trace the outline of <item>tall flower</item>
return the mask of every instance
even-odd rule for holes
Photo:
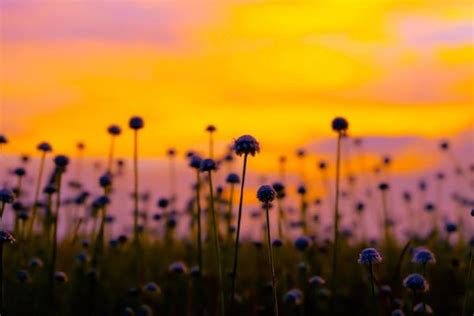
[[[339,208],[340,174],[341,146],[341,139],[346,135],[349,125],[348,121],[344,118],[340,117],[336,117],[332,122],[332,128],[337,134],[336,164],[335,196],[334,213],[334,233],[334,245],[332,263],[332,274],[331,291],[333,295],[332,301],[333,311],[335,307],[335,303],[337,279],[337,263],[338,255],[339,225]]]
[[[3,248],[4,244],[8,244],[13,243],[16,241],[12,234],[6,231],[1,230],[0,233],[0,314],[3,315],[4,313],[4,299],[3,278]]]
[[[33,232],[34,224],[35,221],[37,208],[39,200],[39,196],[44,168],[46,154],[52,151],[52,148],[50,144],[46,142],[41,142],[43,143],[38,144],[37,148],[41,153],[40,163],[36,185],[34,201],[32,208],[31,221],[30,219],[27,236],[31,236]]]
[[[241,221],[243,201],[243,197],[245,184],[245,180],[247,164],[247,160],[249,155],[254,156],[260,151],[260,146],[257,140],[252,136],[248,135],[244,135],[235,140],[233,147],[234,152],[239,156],[244,156],[243,166],[242,173],[240,196],[239,201],[239,205],[236,234],[232,274],[231,297],[231,304],[233,304],[235,296],[235,290],[237,275],[238,256]]]
[[[221,261],[219,241],[218,230],[215,211],[214,202],[214,197],[212,177],[212,172],[217,170],[217,166],[214,160],[210,159],[205,159],[201,161],[200,170],[207,173],[208,177],[209,188],[210,194],[210,205],[211,221],[214,242],[216,265],[218,269],[219,290],[220,296],[220,303],[221,315],[223,316],[225,313],[224,290],[223,283],[222,262]]]
[[[373,306],[374,314],[375,316],[377,313],[377,308],[375,292],[374,280],[373,265],[382,262],[382,258],[378,251],[376,249],[372,248],[366,248],[362,250],[362,251],[359,255],[358,263],[363,265],[367,265],[369,270],[370,279],[371,285],[371,290],[373,302]]]
[[[201,188],[200,171],[200,167],[202,160],[197,154],[193,154],[190,159],[189,165],[192,169],[196,170],[196,185],[195,189],[196,193],[196,199],[195,197],[196,202],[197,214],[196,213],[197,221],[197,239],[198,257],[198,261],[199,271],[201,274],[203,270],[202,243],[202,231],[201,210],[200,194]]]
[[[211,124],[206,127],[206,131],[209,133],[209,157],[212,159],[214,155],[214,143],[213,134],[216,132],[217,128],[215,127],[216,126]]]
[[[138,131],[144,127],[144,122],[142,118],[138,116],[135,116],[129,119],[129,126],[134,132],[134,151],[133,149],[134,164],[134,213],[133,211],[134,217],[134,242],[138,244],[138,216],[139,210],[138,205],[139,193],[138,170]]]
[[[268,249],[268,255],[271,272],[272,280],[273,303],[274,311],[274,315],[278,315],[278,307],[276,285],[276,281],[274,263],[272,246],[272,242],[270,228],[269,205],[276,197],[276,193],[272,186],[268,185],[262,185],[257,192],[257,197],[260,202],[264,203],[266,214],[266,221]]]
[[[121,134],[121,130],[120,126],[116,125],[110,125],[107,130],[109,135],[111,136],[111,138],[109,150],[109,155],[108,159],[107,172],[111,174],[112,174],[113,170],[112,171],[113,165],[114,152],[115,144],[115,139]]]

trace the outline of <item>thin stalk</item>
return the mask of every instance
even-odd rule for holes
[[[201,274],[203,271],[203,266],[202,245],[202,230],[201,215],[202,209],[201,211],[200,192],[201,182],[199,173],[199,169],[197,169],[196,174],[196,195],[197,217],[197,238],[198,246],[197,244],[198,252],[198,260],[199,270]]]
[[[51,289],[51,301],[54,305],[54,275],[56,266],[57,252],[57,231],[59,212],[61,204],[61,186],[62,170],[58,170],[58,174],[56,176],[57,194],[56,199],[55,210],[55,214],[53,214],[53,226],[52,245],[51,268],[50,275]]]
[[[383,221],[384,233],[385,245],[389,244],[388,243],[390,238],[390,236],[388,221],[388,215],[386,191],[382,191],[381,193],[382,197],[382,201]]]
[[[337,271],[338,248],[339,232],[338,234],[339,226],[339,195],[340,187],[339,189],[340,181],[340,158],[341,140],[342,134],[339,132],[337,141],[336,164],[336,173],[335,194],[334,217],[334,245],[332,263],[332,280],[331,284],[332,302],[333,313],[334,312],[336,300]]]
[[[472,246],[470,248],[470,256],[468,269],[468,273],[466,283],[466,288],[465,295],[463,301],[462,313],[461,316],[462,316],[466,315],[466,311],[467,301],[470,293],[470,289],[469,287],[470,281],[472,274],[473,256],[473,252],[474,250]]]
[[[243,200],[244,187],[245,183],[246,170],[248,154],[244,154],[243,169],[242,174],[242,178],[239,202],[239,206],[237,224],[236,237],[235,241],[234,256],[233,268],[231,278],[232,276],[231,289],[230,305],[230,309],[232,312],[233,301],[234,303],[236,285],[238,260],[239,244],[240,233],[241,223],[242,210]]]
[[[1,202],[0,205],[0,220],[2,219],[5,208],[6,203],[5,202]]]
[[[3,242],[0,242],[0,315],[3,315],[4,313],[4,297],[3,278]]]
[[[225,309],[224,294],[223,281],[222,268],[219,243],[218,230],[215,213],[214,204],[214,197],[211,170],[208,173],[209,178],[210,200],[210,207],[211,217],[213,229],[214,245],[216,256],[216,263],[218,270],[219,294],[220,292],[220,304],[221,316],[225,316]]]
[[[268,201],[265,205],[266,212],[267,230],[268,252],[269,261],[272,275],[272,284],[273,300],[274,316],[278,316],[278,302],[277,298],[276,281],[274,265],[274,260],[273,256],[272,243],[270,229],[269,207]]]
[[[234,184],[230,184],[230,192],[228,205],[227,224],[227,232],[228,240],[230,243],[231,237],[231,228],[232,216],[233,204],[234,188]]]
[[[211,132],[213,131],[209,132],[209,156],[212,160],[213,158],[213,151],[214,151],[213,149],[214,145],[213,136],[213,132]]]
[[[371,287],[372,299],[374,315],[378,315],[377,305],[375,291],[374,280],[373,271],[373,267],[372,262],[369,262],[369,267],[370,279]]]
[[[111,174],[112,174],[113,162],[114,153],[115,141],[115,136],[113,135],[111,135],[111,139],[109,151],[108,162],[107,172]]]
[[[41,186],[41,182],[44,169],[44,164],[46,153],[47,152],[42,152],[39,169],[38,177],[37,179],[35,192],[34,203],[32,207],[31,220],[30,219],[27,235],[28,237],[32,235],[36,216],[38,200],[39,200],[39,195]]]
[[[138,214],[139,210],[138,209],[138,176],[138,130],[134,130],[134,151],[133,155],[134,163],[134,243],[136,244],[139,242],[138,237]]]

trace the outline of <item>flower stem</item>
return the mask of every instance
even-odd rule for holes
[[[4,313],[4,299],[3,280],[3,242],[0,242],[0,315],[3,315]]]
[[[341,154],[340,152],[341,146],[341,142],[342,134],[339,132],[337,141],[336,164],[335,202],[334,209],[334,245],[332,263],[332,280],[331,284],[332,302],[332,309],[334,313],[336,306],[336,296],[337,274],[337,260],[338,256],[339,222],[339,201],[340,163]]]
[[[197,169],[196,174],[197,178],[196,187],[196,195],[197,217],[197,242],[198,242],[197,246],[198,250],[198,264],[200,273],[202,274],[203,270],[203,266],[202,245],[202,235],[201,214],[200,192],[201,183],[199,173],[199,169]]]
[[[272,284],[273,300],[274,316],[278,316],[278,302],[277,298],[276,281],[274,265],[274,260],[273,256],[272,243],[270,229],[269,207],[268,201],[265,205],[266,212],[267,230],[268,252],[269,261],[271,270],[272,278]]]
[[[234,184],[230,184],[230,191],[228,207],[227,222],[227,233],[229,244],[231,240],[231,228],[233,205],[234,188]]]
[[[138,206],[138,153],[138,131],[134,129],[134,157],[133,155],[134,163],[134,243],[138,245],[138,211],[139,213]]]
[[[230,304],[230,309],[232,312],[232,306],[235,298],[235,294],[237,274],[238,257],[239,245],[240,232],[241,222],[242,211],[244,187],[248,154],[244,154],[242,177],[239,204],[237,226],[235,244],[234,253],[234,257],[233,268],[231,277],[232,277],[231,291]]]
[[[220,298],[220,306],[221,316],[225,316],[225,310],[224,293],[223,282],[222,267],[220,255],[219,239],[218,234],[218,230],[214,206],[214,197],[211,170],[208,173],[209,180],[210,200],[210,208],[212,224],[213,229],[214,245],[216,257],[216,265],[218,269],[218,278]]]
[[[373,267],[372,262],[369,262],[369,270],[370,276],[371,290],[373,303],[373,307],[374,315],[376,315],[378,314],[377,307],[375,291],[374,280],[373,271]]]
[[[27,237],[31,236],[33,232],[34,224],[36,216],[37,207],[39,196],[41,186],[41,182],[44,168],[44,164],[46,152],[43,152],[41,157],[38,176],[36,184],[35,194],[34,201],[32,208],[31,217],[31,221],[30,219],[27,235]]]
[[[473,256],[473,252],[474,250],[472,246],[470,248],[470,256],[468,268],[468,273],[466,283],[466,290],[465,295],[463,301],[462,313],[461,316],[464,316],[466,313],[466,307],[468,299],[470,293],[470,289],[469,287],[470,281],[472,274]]]

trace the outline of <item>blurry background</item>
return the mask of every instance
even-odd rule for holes
[[[8,136],[10,143],[2,149],[3,165],[14,168],[19,154],[36,154],[35,147],[39,141],[49,141],[57,152],[74,156],[76,142],[83,141],[86,145],[86,160],[105,163],[110,141],[105,129],[112,123],[121,125],[125,132],[117,139],[116,150],[118,157],[129,158],[132,152],[132,134],[126,125],[131,114],[144,116],[146,128],[140,132],[140,156],[146,159],[142,164],[144,187],[160,195],[168,195],[166,150],[171,147],[177,148],[179,183],[188,192],[191,179],[182,159],[186,150],[193,149],[207,153],[207,136],[203,129],[210,123],[217,125],[217,153],[223,155],[234,138],[246,133],[254,135],[261,143],[262,153],[250,162],[253,183],[277,179],[279,155],[286,155],[294,184],[300,183],[301,161],[296,158],[295,151],[303,147],[308,154],[305,164],[313,199],[322,194],[316,166],[321,158],[333,162],[335,134],[330,129],[330,119],[339,114],[350,121],[350,136],[363,137],[365,166],[361,167],[349,140],[344,155],[349,158],[345,171],[369,176],[385,154],[392,157],[391,176],[395,188],[394,199],[399,199],[402,190],[415,188],[420,178],[433,179],[436,171],[452,172],[452,160],[440,154],[438,144],[441,139],[449,139],[457,159],[467,172],[473,156],[474,80],[473,55],[473,1],[418,0],[299,1],[297,6],[288,1],[159,1],[145,0],[115,1],[5,0],[0,2],[1,51],[0,72],[0,132]],[[84,175],[93,185],[100,172],[86,169]],[[462,189],[472,196],[472,189],[463,181]],[[248,201],[255,203],[251,186]],[[14,181],[5,176],[3,182]],[[129,189],[125,180],[123,187]]]

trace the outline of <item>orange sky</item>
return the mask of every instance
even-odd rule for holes
[[[293,1],[118,1],[64,1],[6,0],[1,2],[0,131],[10,138],[9,152],[32,152],[39,141],[49,140],[58,152],[73,153],[75,141],[84,140],[92,157],[107,154],[109,139],[104,129],[111,123],[121,124],[126,130],[117,143],[118,156],[130,156],[132,134],[125,128],[129,117],[138,114],[145,118],[146,127],[141,134],[141,154],[146,157],[163,156],[168,147],[173,146],[182,152],[190,147],[204,149],[207,143],[204,127],[211,122],[219,128],[217,136],[221,148],[242,133],[254,134],[260,141],[266,158],[256,163],[264,168],[284,151],[290,156],[298,146],[312,146],[331,134],[330,121],[336,114],[349,118],[351,135],[392,137],[421,137],[422,141],[400,149],[398,153],[406,156],[404,169],[421,165],[415,154],[423,143],[446,137],[458,137],[472,145],[473,109],[473,1],[415,0],[301,1],[295,6]]]

